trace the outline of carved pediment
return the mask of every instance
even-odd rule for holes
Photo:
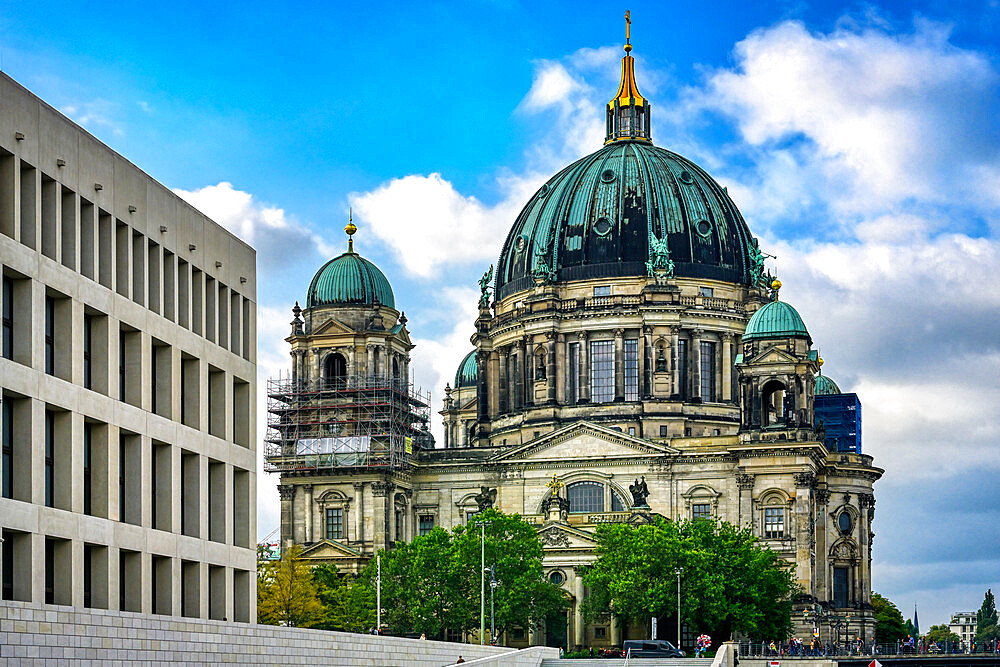
[[[326,560],[361,557],[362,553],[358,550],[331,539],[323,539],[305,548],[301,553],[301,558],[312,560]]]
[[[671,447],[648,441],[584,421],[580,421],[545,435],[525,444],[495,455],[491,460],[497,462],[536,460],[540,461],[595,458],[605,459],[675,455],[679,451]]]
[[[562,549],[578,549],[593,550],[597,545],[591,533],[560,523],[547,523],[538,529],[539,538],[545,550]]]
[[[776,347],[771,347],[761,351],[744,365],[748,366],[778,364],[798,364],[803,362],[804,360],[783,349]]]
[[[318,326],[313,328],[311,332],[311,336],[348,334],[355,334],[356,332],[351,328],[334,318],[330,317]]]

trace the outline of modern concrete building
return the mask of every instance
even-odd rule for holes
[[[976,634],[977,622],[977,611],[969,612],[955,612],[952,616],[948,624],[949,630],[960,637],[962,641],[966,646],[970,645]]]
[[[0,74],[0,269],[2,273],[2,496],[0,500],[2,599],[250,622],[255,620],[255,251],[7,76]]]
[[[544,546],[546,575],[572,599],[568,613],[545,618],[541,628],[516,630],[504,640],[515,646],[537,643],[570,648],[605,645],[647,636],[647,627],[608,621],[586,624],[581,604],[587,594],[582,574],[596,558],[594,532],[600,524],[714,517],[747,527],[792,565],[801,591],[793,601],[794,634],[805,638],[817,632],[825,642],[849,636],[872,637],[871,576],[875,484],[883,472],[860,447],[860,402],[823,374],[812,337],[795,308],[777,298],[780,284],[765,272],[763,252],[726,189],[690,160],[652,144],[649,102],[639,93],[627,45],[619,91],[606,106],[606,145],[552,176],[526,203],[501,246],[498,263],[484,275],[471,349],[444,394],[444,448],[433,448],[424,434],[426,397],[405,382],[411,346],[402,312],[383,273],[352,248],[320,268],[308,289],[305,309],[292,308],[290,377],[270,383],[266,468],[280,474],[282,545],[301,544],[305,558],[357,572],[376,552],[433,530],[467,523],[488,506],[520,515],[536,526]],[[816,396],[853,398],[826,407],[851,438],[828,439]],[[675,618],[663,617],[661,628],[676,628]]]

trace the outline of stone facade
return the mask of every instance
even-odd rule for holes
[[[0,270],[2,274],[4,345],[0,365],[3,435],[3,492],[0,500],[3,599],[245,621],[255,620],[256,358],[255,251],[6,76],[0,73]]]

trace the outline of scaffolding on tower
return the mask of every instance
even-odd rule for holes
[[[342,376],[337,378],[305,380],[281,378],[268,380],[268,432],[265,441],[265,469],[269,472],[311,474],[325,470],[352,468],[398,469],[408,467],[417,449],[434,447],[429,428],[430,393],[422,391],[406,380],[396,377]]]

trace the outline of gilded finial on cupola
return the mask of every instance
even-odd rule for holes
[[[357,230],[356,226],[353,222],[353,211],[351,207],[349,214],[349,222],[344,228],[349,237],[348,248],[348,253],[353,253],[353,234],[355,234]]]
[[[630,54],[633,47],[630,43],[630,11],[625,12],[626,29],[626,42],[624,46],[625,55],[622,60],[622,75],[619,90],[616,95],[607,105],[607,128],[606,145],[616,141],[629,140],[650,141],[650,104],[639,92],[635,78],[634,59]]]

